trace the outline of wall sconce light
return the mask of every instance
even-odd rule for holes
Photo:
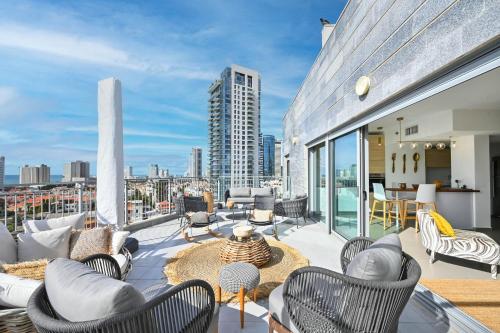
[[[451,143],[451,147],[454,148],[456,148],[456,141],[452,141]]]
[[[361,76],[357,81],[355,87],[355,93],[359,96],[363,96],[367,94],[370,88],[370,78],[367,76]]]
[[[292,144],[295,145],[297,144],[299,140],[298,141],[298,137],[294,136],[292,139]]]
[[[427,144],[426,142],[424,146],[425,150],[429,150],[433,148],[433,144],[429,142]]]
[[[412,149],[416,149],[418,145],[417,143],[412,143],[411,147]]]

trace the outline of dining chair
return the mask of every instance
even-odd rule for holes
[[[419,184],[415,200],[408,200],[404,201],[404,220],[405,225],[407,220],[415,220],[415,228],[416,232],[419,232],[419,224],[418,224],[416,212],[421,209],[430,208],[437,212],[436,199],[436,184]],[[414,205],[415,209],[413,211],[407,207],[410,205]],[[414,213],[414,215],[408,215],[408,213]]]
[[[384,229],[385,230],[391,226],[392,222],[392,218],[396,218],[398,213],[403,222],[403,208],[401,200],[397,200],[387,197],[384,187],[381,183],[374,183],[373,186],[374,192],[374,196],[369,223],[371,224],[374,219],[382,220]],[[375,212],[382,212],[382,216],[375,215]],[[399,212],[393,212],[393,210],[397,206]],[[376,207],[382,204],[382,210],[380,207]],[[388,220],[389,226],[385,225]]]

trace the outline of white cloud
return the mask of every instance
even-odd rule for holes
[[[162,138],[177,139],[198,140],[202,140],[206,139],[205,137],[190,135],[186,135],[182,134],[174,133],[167,131],[157,132],[140,130],[126,129],[124,129],[124,135],[127,136],[134,136],[149,137]]]
[[[17,95],[17,93],[15,89],[11,87],[0,87],[0,106],[4,106],[6,105],[15,99]]]
[[[0,46],[26,49],[69,58],[86,62],[123,67],[136,70],[143,70],[146,66],[145,64],[135,60],[125,51],[114,47],[103,41],[86,38],[82,36],[68,34],[38,29],[34,29],[24,26],[8,24],[1,24],[0,27]]]
[[[0,130],[0,145],[5,145],[21,143],[29,141],[27,139],[23,138],[16,134],[6,130]]]

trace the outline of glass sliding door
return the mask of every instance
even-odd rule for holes
[[[360,177],[358,164],[359,158],[359,132],[356,131],[337,138],[330,142],[331,152],[330,156],[332,169],[331,186],[333,191],[332,196],[332,230],[347,239],[351,239],[359,234],[360,203],[359,192]]]
[[[310,209],[311,217],[324,223],[326,222],[327,214],[327,200],[326,185],[327,181],[326,174],[327,168],[326,147],[324,143],[322,143],[314,147],[309,150],[309,177]]]

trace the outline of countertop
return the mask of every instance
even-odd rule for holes
[[[480,192],[479,190],[471,189],[467,189],[449,188],[445,187],[445,188],[436,189],[436,192],[455,193],[475,193]],[[409,187],[404,189],[397,187],[399,188],[386,188],[387,191],[404,192],[416,192],[417,190],[412,187]]]

